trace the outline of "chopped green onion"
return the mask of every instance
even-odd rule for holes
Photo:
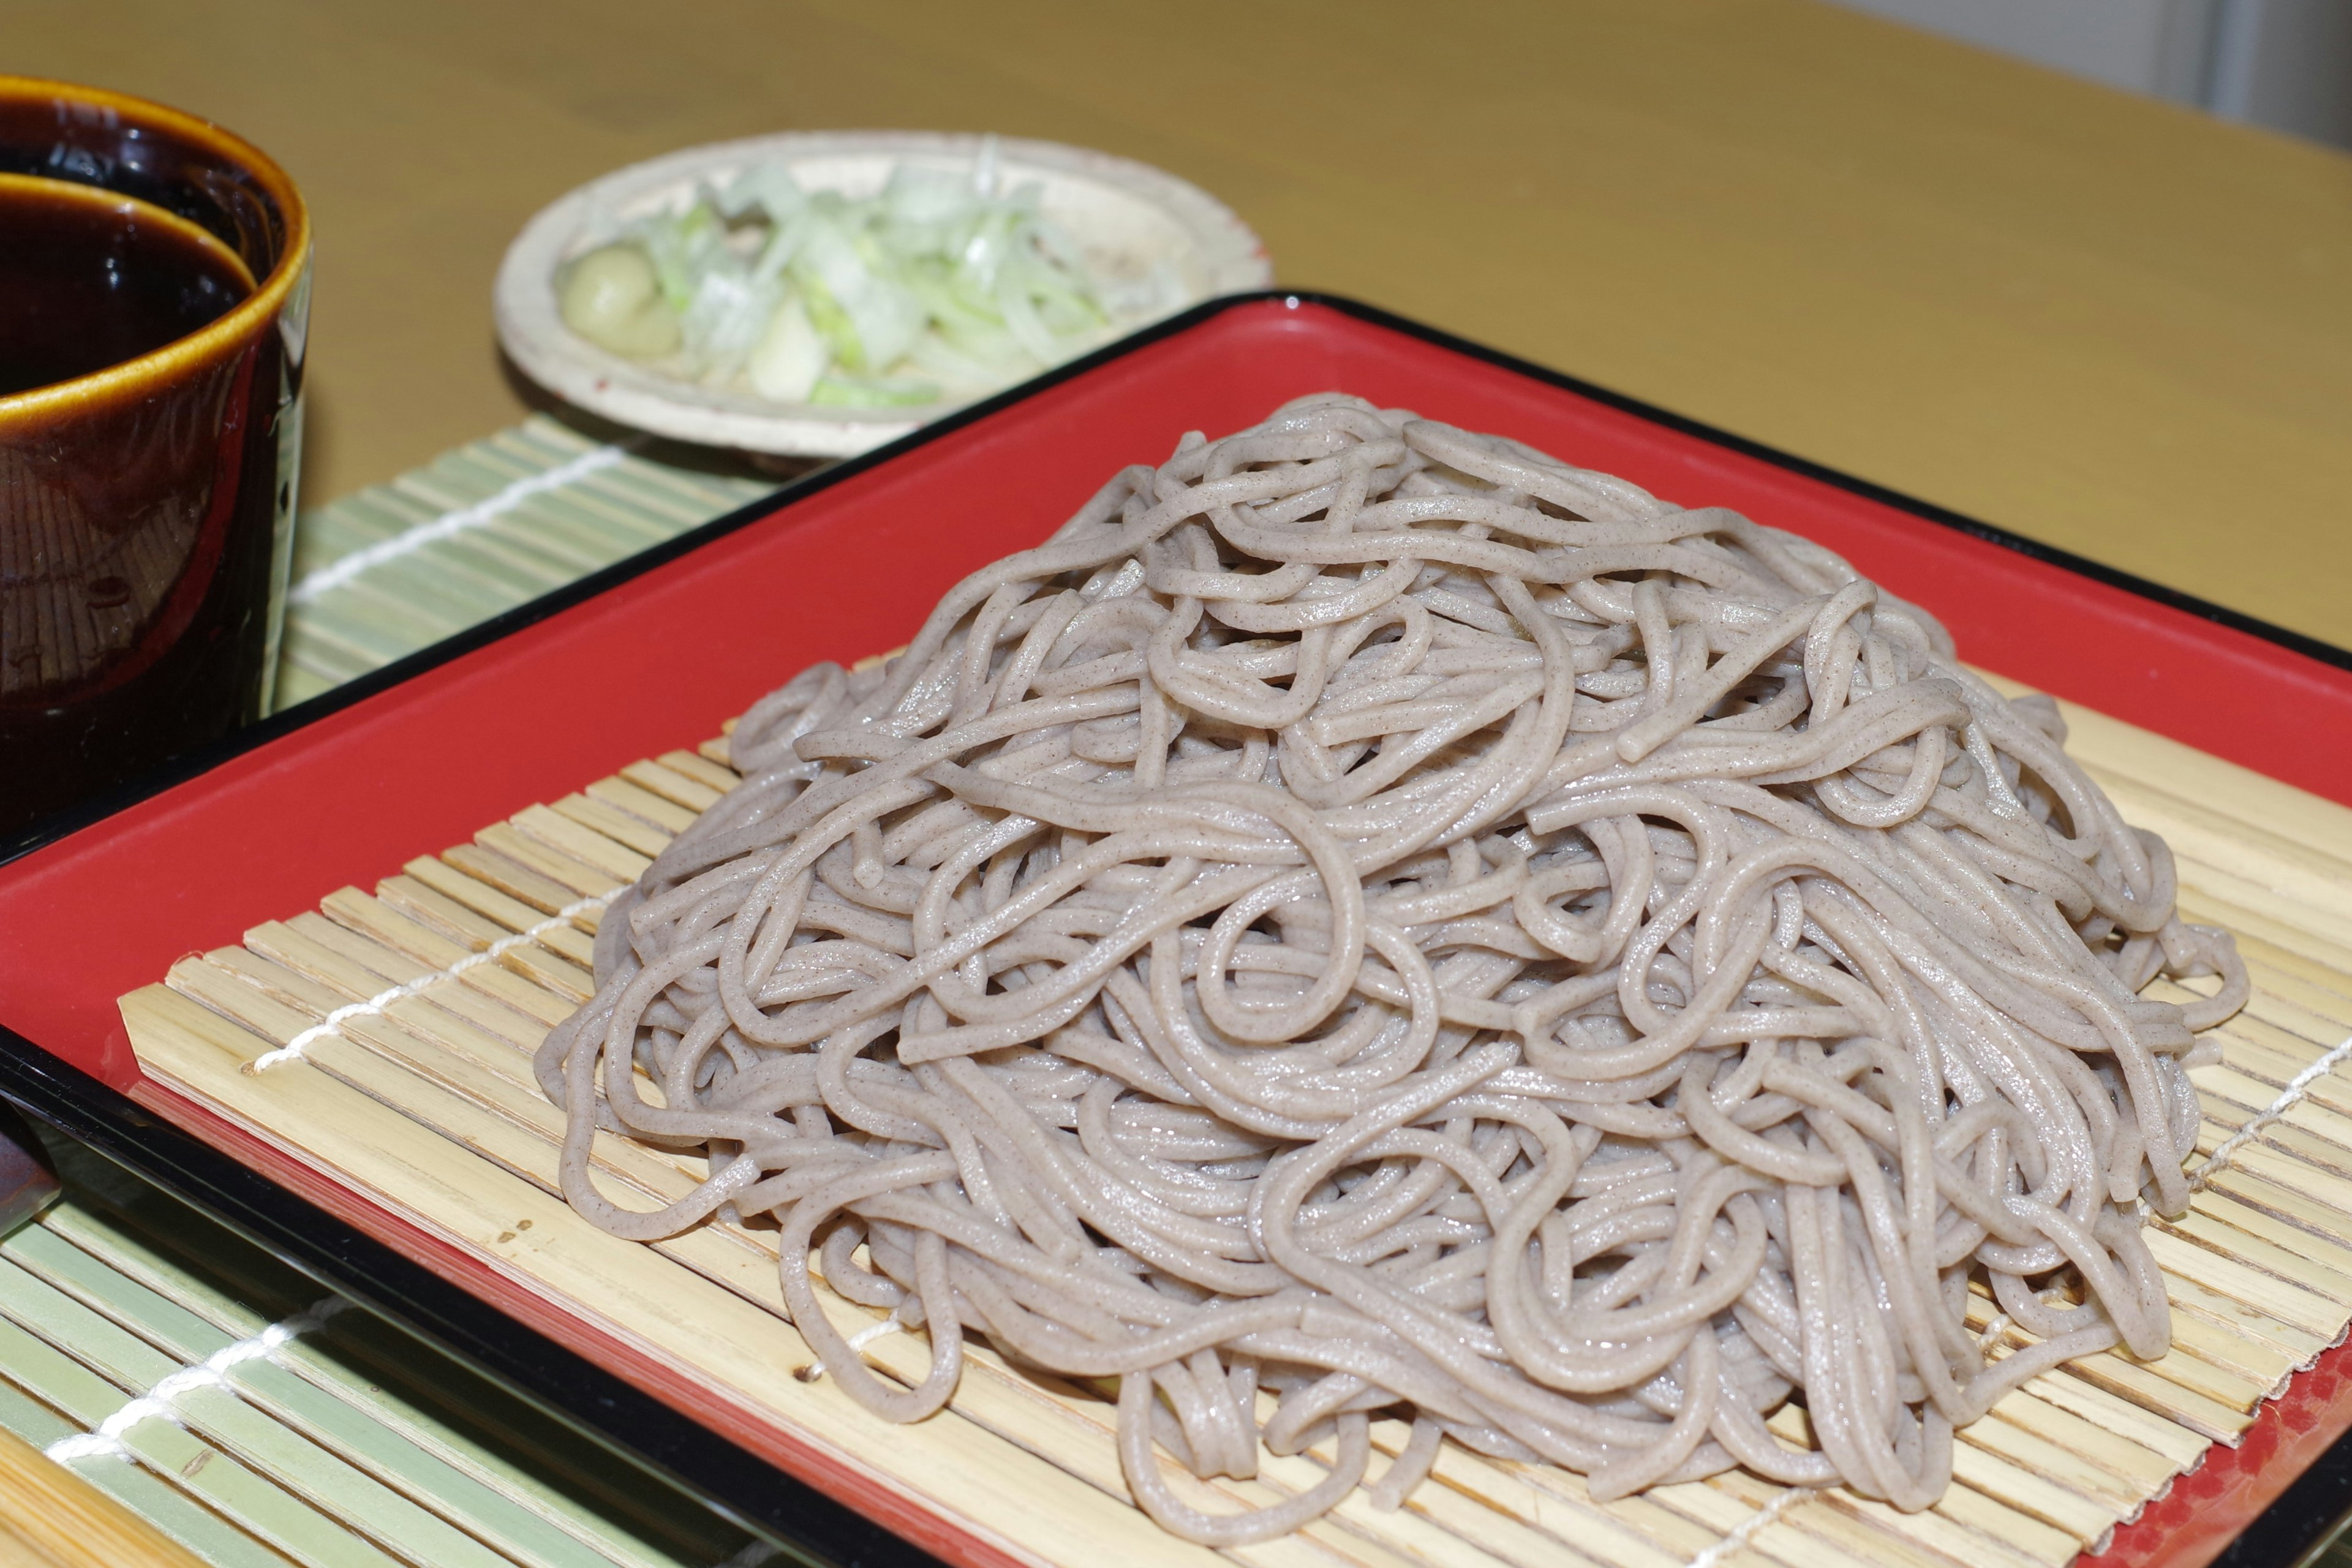
[[[1004,193],[992,137],[969,172],[900,163],[872,196],[803,189],[782,164],[755,164],[697,190],[681,210],[639,218],[611,243],[566,264],[558,294],[566,323],[593,343],[675,376],[778,401],[854,407],[907,407],[971,399],[1086,351],[1118,332],[1180,307],[1187,297],[1173,268],[1163,264],[1143,279],[1093,276],[1076,242],[1043,216],[1043,186],[1030,182]]]

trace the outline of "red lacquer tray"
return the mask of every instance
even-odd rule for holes
[[[968,570],[1045,536],[1121,465],[1162,460],[1183,430],[1229,431],[1297,395],[1336,387],[1477,429],[1503,431],[1684,501],[1726,504],[1819,541],[1944,618],[1972,661],[2340,801],[2352,801],[2352,673],[2336,652],[1346,302],[1276,295],[1217,302],[768,501],[272,724],[194,771],[0,866],[1,1092],[215,1211],[297,1263],[419,1328],[542,1401],[826,1558],[879,1563],[911,1554],[862,1515],[885,1511],[821,1476],[802,1486],[667,1407],[656,1379],[640,1390],[483,1303],[499,1295],[412,1231],[330,1192],[138,1072],[115,998],[159,977],[184,952],[225,944],[349,881],[363,884],[529,802],[560,795],[633,758],[695,742],[811,660],[856,658],[905,640],[940,594]],[[2115,1540],[2108,1562],[2199,1565],[2248,1524],[2352,1422],[2339,1350]],[[942,1551],[919,1521],[887,1518],[898,1535]]]

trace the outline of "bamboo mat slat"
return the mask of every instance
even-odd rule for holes
[[[1118,1469],[1110,1407],[1098,1390],[1024,1376],[980,1347],[948,1412],[908,1428],[882,1424],[831,1388],[782,1308],[772,1242],[761,1233],[710,1226],[650,1247],[614,1240],[578,1219],[556,1194],[561,1118],[531,1081],[530,1051],[590,991],[590,946],[602,905],[733,782],[724,739],[633,763],[554,803],[533,805],[362,890],[336,889],[314,910],[254,928],[241,946],[190,957],[121,1006],[145,1071],[627,1343],[667,1361],[719,1411],[787,1433],[1020,1558],[1043,1564],[1090,1564],[1113,1551],[1138,1563],[1192,1564],[1218,1554],[1170,1539],[1133,1509]],[[1406,1509],[1383,1514],[1360,1495],[1289,1541],[1222,1553],[1265,1568],[1494,1568],[1494,1564],[1656,1568],[1744,1562],[1867,1568],[2059,1568],[2132,1519],[2215,1443],[2234,1443],[2261,1410],[2352,1321],[2352,812],[2099,715],[2069,707],[2071,745],[2133,822],[2164,830],[2177,851],[2184,907],[2242,932],[2256,997],[2222,1036],[2223,1061],[2195,1075],[2207,1113],[2200,1156],[2213,1161],[2189,1214],[2149,1229],[2177,1311],[2174,1350],[2153,1363],[2108,1351],[2034,1378],[1960,1437],[1952,1491],[1933,1510],[1909,1516],[1842,1490],[1800,1493],[1738,1474],[1597,1505],[1573,1474],[1449,1450]],[[597,1177],[626,1200],[649,1205],[687,1190],[700,1162],[599,1134],[592,1152]],[[1162,1461],[1177,1493],[1209,1508],[1263,1503],[1314,1485],[1330,1453],[1270,1459],[1255,1482],[1200,1481]],[[884,1330],[862,1352],[886,1377],[919,1382],[929,1356],[920,1334]],[[1970,1323],[1998,1355],[2033,1342],[1981,1298]],[[355,1009],[290,1060],[247,1070],[341,1008]],[[845,1334],[883,1319],[819,1288],[822,1307]],[[306,1436],[316,1426],[261,1397],[257,1404]],[[1376,1423],[1374,1447],[1393,1455],[1405,1428]],[[1804,1413],[1791,1406],[1774,1424],[1801,1440]]]
[[[241,1568],[706,1568],[765,1562],[772,1549],[389,1326],[320,1301],[318,1288],[175,1201],[67,1148],[68,1198],[0,1244],[0,1429],[48,1452],[208,1563]],[[94,1445],[88,1435],[104,1429],[116,1442]]]
[[[768,494],[779,481],[667,464],[645,450],[595,442],[549,417],[534,414],[520,425],[453,451],[392,481],[300,513],[297,522],[289,597],[277,676],[275,706],[289,706]]]
[[[126,1511],[88,1480],[47,1460],[39,1450],[12,1433],[0,1432],[0,1486],[5,1486],[10,1506],[0,1511],[0,1559],[18,1568],[205,1568],[182,1543],[160,1533],[149,1521]]]

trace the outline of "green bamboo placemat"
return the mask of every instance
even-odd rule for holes
[[[743,1568],[781,1557],[775,1549],[394,1327],[344,1303],[178,1201],[66,1144],[58,1150],[68,1197],[0,1244],[0,1425],[49,1453],[211,1562],[233,1568]]]
[[[541,414],[454,451],[387,483],[299,513],[275,702],[288,707],[734,509],[774,489],[780,479],[662,459],[683,455],[648,444],[595,441]]]

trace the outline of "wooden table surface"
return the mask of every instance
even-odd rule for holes
[[[0,0],[7,68],[100,81],[206,113],[274,151],[310,194],[319,230],[313,427],[303,488],[317,501],[379,479],[518,416],[490,338],[488,287],[505,243],[538,206],[604,169],[691,142],[796,126],[985,128],[1097,146],[1160,164],[1221,195],[1264,234],[1284,282],[1348,293],[2327,639],[2352,647],[2352,157],[2072,80],[1803,0],[1536,0],[1451,6],[1197,0],[1180,8],[1047,0],[707,0],[682,9],[628,0],[113,0],[102,23],[81,0]]]

